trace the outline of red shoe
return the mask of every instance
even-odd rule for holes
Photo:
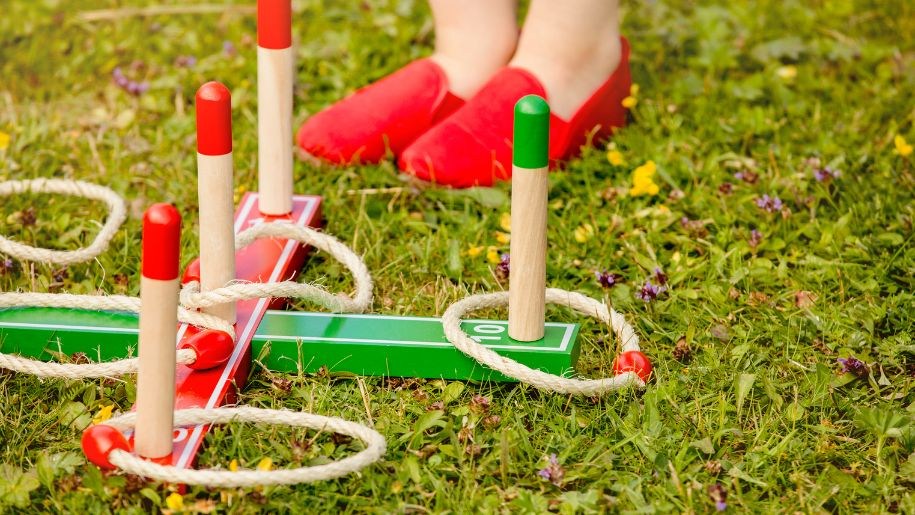
[[[498,180],[511,179],[511,147],[513,112],[516,101],[528,94],[536,94],[546,98],[544,88],[532,74],[520,68],[505,68],[494,77],[462,108],[420,137],[401,154],[398,164],[401,170],[420,179],[459,188],[475,186],[489,186]],[[628,61],[629,47],[626,38],[621,38],[621,62],[608,80],[586,100],[568,122],[551,114],[549,155],[552,163],[579,155],[590,135],[596,144],[607,139],[615,129],[625,124],[626,110],[622,105],[622,100],[629,95],[631,83]]]
[[[389,147],[396,156],[420,135],[463,105],[465,101],[449,92],[448,80],[440,66],[428,58],[412,62],[401,69],[358,91],[309,118],[298,131],[297,140],[299,147],[309,155],[336,164],[346,164],[352,162],[374,163],[383,159]]]

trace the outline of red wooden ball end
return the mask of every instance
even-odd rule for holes
[[[199,258],[193,260],[186,268],[181,280],[181,284],[186,284],[190,282],[200,282],[201,273],[200,268],[200,262]]]
[[[648,381],[652,371],[652,366],[650,361],[645,354],[639,351],[626,351],[619,355],[613,366],[614,373],[617,375],[628,372],[634,372],[644,381]]]
[[[210,369],[223,364],[228,361],[234,349],[234,343],[231,336],[223,331],[215,330],[204,330],[182,341],[179,346],[180,349],[192,349],[196,354],[197,358],[194,363],[187,365],[190,368],[196,370],[203,370]]]
[[[119,449],[130,453],[130,447],[127,440],[120,431],[113,427],[105,424],[91,426],[84,431],[81,440],[81,445],[84,453],[89,460],[100,468],[111,470],[116,468],[108,459],[109,454],[114,450]]]

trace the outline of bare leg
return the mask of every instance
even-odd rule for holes
[[[619,64],[621,53],[618,0],[532,0],[515,55],[510,65],[528,70],[540,80],[546,91],[553,112],[562,119],[569,119],[580,105],[602,84],[606,81]]]
[[[435,51],[431,58],[442,67],[449,79],[451,92],[467,100],[501,68],[506,65],[514,52],[518,37],[516,0],[429,0],[434,20],[436,38]]]

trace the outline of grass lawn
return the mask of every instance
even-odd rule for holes
[[[546,394],[520,385],[275,374],[257,368],[240,401],[247,405],[305,410],[369,422],[389,441],[385,459],[359,475],[317,484],[252,490],[191,489],[181,498],[171,487],[98,471],[79,452],[80,431],[106,406],[127,410],[135,399],[131,379],[88,381],[41,380],[0,370],[0,512],[185,510],[201,512],[309,511],[448,512],[712,512],[717,500],[735,512],[915,512],[915,248],[913,244],[915,133],[915,6],[906,0],[706,2],[625,2],[624,34],[632,41],[633,80],[639,85],[631,122],[608,148],[594,148],[551,177],[548,284],[607,299],[634,324],[656,369],[648,388],[592,399]],[[133,215],[98,261],[63,268],[0,259],[0,290],[138,293],[139,215],[150,202],[173,201],[186,217],[183,256],[197,254],[193,94],[207,80],[221,80],[233,90],[238,193],[256,187],[255,20],[247,3],[210,13],[163,16],[128,15],[128,6],[152,5],[144,0],[6,0],[0,16],[0,178],[69,177],[104,183],[127,197]],[[325,170],[296,162],[296,192],[324,195],[327,230],[363,254],[376,280],[376,313],[435,316],[464,295],[507,288],[490,258],[507,251],[500,222],[509,209],[507,185],[472,191],[416,190],[399,180],[393,163]],[[295,109],[296,123],[343,95],[430,51],[433,36],[426,5],[420,0],[295,1],[294,31],[299,40]],[[255,466],[268,456],[279,467],[327,462],[359,451],[359,444],[308,432],[235,424],[211,433],[199,467]],[[0,234],[28,243],[65,249],[85,245],[106,213],[98,204],[56,197],[29,196],[0,199]],[[582,322],[581,376],[607,376],[617,348],[605,327],[552,308],[549,319]],[[353,286],[342,267],[318,255],[309,261],[303,278],[341,290]],[[630,195],[633,169],[654,162],[659,194]],[[657,266],[669,276],[668,289],[649,303],[635,297]],[[114,84],[114,69],[149,88],[136,96]],[[87,21],[79,10],[110,9],[123,16]],[[605,289],[594,276],[605,271],[620,275],[619,285]]]

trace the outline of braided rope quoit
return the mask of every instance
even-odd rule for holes
[[[7,354],[0,353],[0,368],[8,369],[18,373],[25,373],[44,378],[83,379],[105,377],[115,377],[123,375],[137,373],[139,366],[139,358],[131,358],[99,363],[81,364],[44,362]],[[177,354],[177,364],[192,365],[197,359],[195,351],[191,349],[178,349]]]
[[[60,179],[35,179],[31,180],[17,180],[0,182],[0,197],[29,192],[34,193],[54,193],[102,201],[108,206],[109,213],[106,221],[90,245],[76,250],[66,251],[39,248],[15,242],[0,235],[0,252],[8,254],[24,260],[68,265],[87,261],[94,258],[106,249],[118,229],[125,220],[127,214],[125,202],[118,194],[106,187],[81,181]]]
[[[236,248],[243,248],[257,239],[268,238],[280,238],[296,241],[310,245],[319,250],[326,252],[342,264],[352,273],[356,287],[356,294],[352,298],[344,294],[333,294],[320,287],[311,284],[288,281],[265,283],[235,283],[201,293],[199,281],[188,282],[181,292],[181,304],[190,308],[204,308],[229,302],[270,297],[303,299],[320,305],[334,312],[362,313],[370,310],[373,297],[373,280],[363,260],[344,244],[334,237],[308,227],[298,226],[288,222],[272,222],[252,227],[239,234],[236,239]]]
[[[553,392],[577,395],[599,395],[630,386],[645,387],[645,382],[634,372],[625,372],[611,378],[593,379],[582,379],[566,378],[530,368],[509,358],[500,355],[471,339],[461,328],[461,318],[468,313],[482,309],[508,306],[509,292],[472,295],[451,305],[441,317],[446,338],[459,350],[473,359],[512,378],[540,389]],[[546,303],[566,306],[581,314],[593,317],[609,325],[621,343],[624,352],[640,350],[637,336],[624,317],[603,303],[579,293],[553,288],[546,288]]]
[[[45,378],[53,378],[78,379],[117,376],[136,372],[139,364],[136,358],[117,360],[102,363],[82,364],[66,364],[40,361],[9,354],[0,353],[0,367]],[[19,307],[24,306],[66,308],[85,310],[116,311],[140,313],[140,298],[118,295],[105,296],[38,293],[1,293],[0,298],[0,308]],[[208,329],[214,329],[228,333],[234,340],[235,334],[234,327],[223,319],[212,315],[189,310],[178,306],[178,321]],[[177,362],[181,364],[193,364],[197,358],[193,350],[178,350]]]
[[[107,457],[111,464],[128,473],[170,483],[226,488],[299,484],[338,478],[360,470],[380,459],[387,449],[384,437],[376,431],[364,425],[337,418],[284,410],[272,410],[249,407],[206,409],[199,408],[175,410],[175,426],[244,422],[301,427],[343,434],[360,440],[366,445],[365,449],[354,455],[335,462],[315,466],[267,471],[253,470],[228,471],[224,470],[191,470],[149,462],[121,449],[112,450]],[[136,413],[129,413],[108,420],[104,423],[122,431],[133,428],[136,421]]]

